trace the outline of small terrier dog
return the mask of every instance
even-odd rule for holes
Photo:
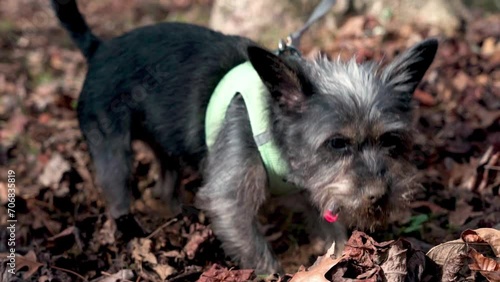
[[[222,127],[212,148],[207,149],[205,137],[205,115],[210,98],[219,82],[232,68],[249,61],[268,90],[267,103],[271,136],[288,168],[286,180],[302,190],[318,219],[317,223],[330,240],[335,240],[340,248],[346,238],[344,226],[368,229],[384,224],[392,213],[405,206],[414,187],[414,169],[408,158],[412,139],[412,95],[434,58],[438,45],[435,39],[425,40],[400,55],[385,67],[372,63],[357,64],[354,60],[345,63],[321,58],[310,61],[295,55],[275,55],[246,38],[225,35],[199,26],[177,23],[164,23],[140,28],[108,41],[102,41],[93,35],[79,11],[75,0],[51,0],[56,14],[88,61],[88,71],[78,103],[78,118],[95,167],[97,179],[102,188],[110,213],[120,228],[129,232],[126,218],[130,217],[130,187],[132,156],[131,141],[139,139],[150,145],[161,165],[161,179],[157,194],[171,207],[179,207],[178,186],[180,161],[203,171],[204,183],[197,194],[199,206],[209,215],[215,235],[221,240],[225,252],[245,268],[254,268],[259,273],[273,273],[282,270],[268,243],[258,229],[257,212],[269,194],[268,176],[252,132],[246,105],[241,95],[234,96],[227,109]]]

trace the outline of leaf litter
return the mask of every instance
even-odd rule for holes
[[[13,278],[6,275],[6,257],[1,256],[0,274],[3,281],[76,281],[82,277],[89,281],[222,281],[345,281],[433,281],[438,277],[443,281],[498,281],[499,241],[496,229],[500,229],[500,132],[500,70],[499,17],[477,16],[452,37],[442,38],[436,60],[415,94],[417,134],[412,159],[419,169],[421,188],[405,215],[373,238],[361,232],[354,232],[344,253],[324,256],[308,269],[296,266],[314,262],[313,248],[303,226],[295,224],[295,216],[285,215],[278,208],[266,217],[278,254],[285,262],[286,276],[257,276],[250,270],[238,270],[224,254],[203,213],[190,212],[171,223],[158,212],[145,196],[137,196],[133,206],[139,220],[153,236],[125,242],[115,235],[116,228],[105,212],[105,204],[93,179],[94,172],[77,123],[74,109],[86,68],[84,60],[58,25],[49,8],[41,4],[21,6],[20,1],[6,0],[0,11],[0,18],[12,27],[8,31],[0,30],[0,174],[5,175],[8,168],[16,171],[16,211],[19,219],[16,234],[19,274]],[[321,34],[332,34],[318,27],[317,47],[305,41],[303,52],[309,58],[319,51],[344,60],[355,54],[358,61],[371,59],[388,61],[399,52],[422,38],[438,34],[429,26],[384,24],[370,16],[356,16],[341,27],[333,40],[321,40]],[[187,11],[193,4],[210,8],[211,1],[183,1],[182,5],[146,4],[131,0],[117,1],[106,0],[102,3],[81,1],[81,5],[96,33],[109,38],[144,22],[158,22],[164,20],[162,13],[147,13],[147,9],[169,13],[176,9]],[[139,148],[135,165],[137,178],[142,195],[148,195],[155,182],[157,167],[144,149]],[[187,172],[182,183],[187,193],[194,193],[201,182],[196,173]],[[44,20],[26,30],[26,19],[36,14]],[[0,179],[0,200],[5,203],[7,184]],[[0,212],[1,224],[6,223],[6,211],[2,208]],[[2,231],[0,235],[2,242],[8,234]],[[7,250],[2,244],[0,254],[6,254]]]

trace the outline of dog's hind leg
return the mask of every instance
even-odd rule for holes
[[[140,236],[144,234],[142,229],[130,214],[130,206],[132,178],[132,164],[133,154],[131,146],[131,141],[130,130],[122,120],[115,120],[115,123],[106,123],[102,121],[106,118],[101,118],[99,124],[90,118],[86,118],[80,117],[80,121],[93,162],[96,175],[97,184],[102,188],[102,192],[107,203],[107,207],[112,218],[116,220],[117,227],[123,234],[126,237]]]
[[[131,181],[131,162],[132,154],[129,141],[122,138],[104,139],[99,145],[90,145],[89,147],[93,160],[96,173],[97,182],[101,186],[110,213],[113,218],[118,218],[128,213],[130,206],[131,191],[130,187]]]

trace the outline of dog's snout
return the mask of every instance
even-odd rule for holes
[[[381,185],[375,185],[377,186],[372,186],[367,189],[365,196],[366,201],[370,202],[372,204],[382,203],[387,197],[387,189]]]
[[[375,179],[380,178],[384,178],[388,172],[388,164],[384,159],[384,155],[381,151],[370,148],[365,148],[362,152],[354,161],[354,166],[359,176],[363,178],[373,178]]]

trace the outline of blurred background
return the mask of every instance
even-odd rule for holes
[[[422,186],[404,217],[376,236],[388,240],[402,235],[424,250],[442,242],[454,239],[466,228],[499,227],[500,219],[500,0],[338,0],[334,8],[304,35],[300,48],[307,58],[322,52],[333,58],[347,59],[354,55],[358,61],[371,60],[389,61],[402,50],[427,37],[439,37],[441,44],[435,61],[415,95],[415,125],[417,129],[413,158],[418,167]],[[17,252],[36,264],[29,265],[25,280],[44,281],[57,277],[62,281],[71,281],[76,277],[64,268],[90,279],[102,276],[102,271],[113,273],[121,269],[136,269],[140,264],[125,243],[116,240],[112,223],[107,219],[103,202],[93,181],[93,171],[76,119],[75,106],[86,71],[85,60],[55,19],[48,0],[1,0],[0,12],[0,204],[7,203],[7,169],[16,171]],[[247,36],[271,49],[277,48],[277,41],[302,26],[320,0],[117,0],[83,1],[77,3],[95,35],[105,39],[117,36],[136,27],[167,21],[179,21],[208,26],[225,33]],[[213,263],[231,266],[210,231],[203,214],[192,214],[163,229],[151,238],[158,265],[163,265],[162,271],[140,272],[143,279],[188,273],[199,273]],[[313,262],[318,250],[295,219],[297,215],[274,211],[262,221],[267,223],[265,231],[289,272],[296,272],[299,265]],[[151,198],[149,190],[157,180],[156,166],[150,153],[140,144],[136,144],[136,175],[139,192],[133,208],[147,230],[152,231],[168,220],[155,213],[163,207]],[[197,187],[200,182],[196,172],[186,172],[184,187]],[[0,253],[5,252],[6,228],[0,228]],[[5,226],[7,218],[5,209],[0,207],[0,225]]]

